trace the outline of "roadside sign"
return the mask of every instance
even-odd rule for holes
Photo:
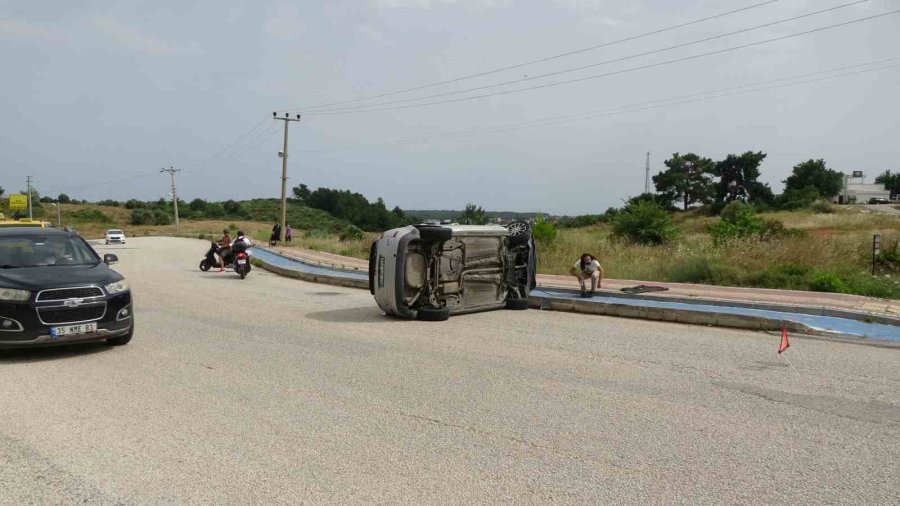
[[[27,196],[22,194],[11,194],[9,197],[9,210],[27,210]]]
[[[855,178],[862,178],[863,176],[863,172],[861,171],[853,171],[852,173],[852,177]]]
[[[875,270],[876,260],[881,251],[881,235],[876,233],[873,237],[873,244],[872,267],[872,275],[875,276]]]

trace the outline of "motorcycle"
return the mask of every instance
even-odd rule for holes
[[[211,245],[205,256],[199,264],[200,270],[205,272],[214,267],[218,266],[219,262],[217,256],[216,256],[221,250],[220,246],[215,242],[211,242]],[[224,259],[224,268],[231,268],[234,260],[233,253],[229,252]]]
[[[233,244],[234,258],[234,269],[236,273],[238,273],[241,279],[245,279],[246,275],[250,272],[251,268],[250,256],[247,250],[247,245],[241,242]]]

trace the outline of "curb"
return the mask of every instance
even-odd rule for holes
[[[254,265],[266,270],[282,276],[301,280],[309,282],[361,289],[368,289],[368,282],[344,277],[308,273],[296,270],[288,269],[271,264],[255,257],[252,261]]]

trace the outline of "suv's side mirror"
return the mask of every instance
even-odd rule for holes
[[[116,254],[104,254],[103,258],[103,262],[108,265],[118,263],[119,260]]]

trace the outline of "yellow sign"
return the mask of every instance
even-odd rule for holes
[[[27,210],[27,196],[22,194],[11,194],[9,197],[9,210]]]

